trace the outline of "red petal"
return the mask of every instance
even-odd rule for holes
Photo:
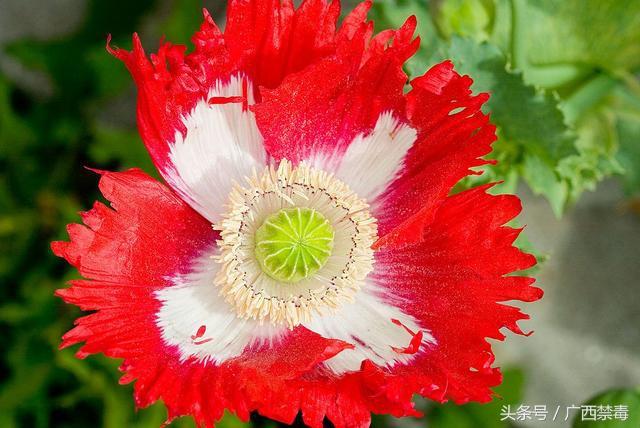
[[[123,173],[101,172],[100,188],[105,197],[112,203],[110,208],[96,201],[92,210],[82,214],[84,226],[75,224],[68,226],[71,242],[53,242],[52,247],[55,254],[66,259],[79,270],[84,277],[107,283],[119,283],[131,286],[142,285],[153,288],[165,287],[168,282],[165,277],[172,274],[189,271],[191,261],[215,242],[216,236],[209,223],[197,214],[171,191],[139,170],[130,170]]]
[[[516,322],[529,318],[518,309],[501,303],[510,300],[533,301],[542,297],[542,290],[531,286],[533,279],[508,274],[534,266],[536,260],[533,256],[523,253],[512,245],[520,230],[502,226],[520,213],[520,203],[517,197],[509,195],[493,196],[486,194],[486,186],[448,197],[443,201],[426,228],[418,237],[419,241],[401,244],[402,240],[381,249],[376,256],[379,269],[375,270],[379,281],[391,289],[394,294],[410,303],[404,308],[430,330],[437,343],[433,348],[420,354],[412,365],[394,368],[394,374],[415,379],[419,388],[430,387],[426,395],[434,399],[450,398],[460,403],[468,401],[487,401],[491,399],[490,387],[497,385],[501,380],[498,369],[491,367],[493,354],[486,338],[504,339],[500,329],[505,327],[517,333],[522,333]]]
[[[231,61],[237,64],[237,69],[247,72],[255,84],[271,88],[277,86],[286,75],[298,71],[319,58],[333,51],[336,24],[340,11],[339,1],[328,4],[325,0],[305,0],[296,11],[291,0],[231,0],[228,7],[225,40]]]
[[[491,151],[491,145],[495,138],[495,128],[481,110],[482,105],[488,98],[487,94],[472,95],[470,88],[472,81],[468,76],[460,76],[453,69],[452,62],[445,62],[431,68],[425,75],[412,81],[413,90],[407,95],[407,114],[411,124],[418,132],[418,140],[409,152],[405,161],[405,168],[397,180],[390,185],[378,205],[382,208],[375,213],[379,223],[379,233],[383,238],[378,242],[377,247],[401,236],[405,239],[421,235],[421,231],[430,221],[444,199],[459,180],[470,174],[470,168],[485,164],[480,158]],[[396,232],[392,235],[386,236],[393,228]]]

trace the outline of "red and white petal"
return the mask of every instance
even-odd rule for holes
[[[403,308],[423,325],[428,327],[437,344],[430,351],[419,355],[410,365],[398,366],[393,370],[394,375],[423,378],[437,388],[428,395],[432,398],[441,400],[450,398],[459,403],[470,401],[489,401],[491,397],[490,387],[497,385],[501,379],[497,368],[492,367],[493,354],[487,338],[502,340],[504,336],[500,329],[505,327],[516,333],[523,334],[516,322],[529,318],[518,309],[501,303],[508,301],[535,301],[543,295],[541,290],[531,286],[533,279],[509,274],[534,266],[536,258],[521,251],[512,245],[521,230],[502,226],[520,213],[520,203],[517,197],[508,195],[494,196],[488,194],[486,186],[446,198],[415,242],[390,244],[380,249],[375,256],[380,266],[375,275],[376,280],[407,303]]]
[[[190,205],[211,222],[217,222],[220,218],[225,204],[234,183],[240,182],[254,171],[262,169],[266,164],[266,156],[261,135],[257,128],[254,115],[247,107],[254,103],[252,85],[245,76],[233,75],[226,84],[219,80],[205,98],[200,100],[189,114],[182,119],[185,132],[176,131],[175,140],[169,144],[168,164],[164,165],[161,171],[165,179]]]
[[[84,225],[72,224],[67,227],[71,242],[54,242],[52,247],[56,255],[63,257],[76,267],[82,276],[98,281],[146,286],[154,290],[171,284],[170,276],[189,272],[192,261],[198,257],[215,242],[219,235],[212,229],[210,223],[196,213],[170,190],[140,170],[133,169],[120,173],[98,171],[101,175],[99,186],[102,193],[111,203],[111,208],[97,201],[92,210],[82,214]]]
[[[185,275],[177,275],[172,278],[173,285],[157,291],[154,296],[162,303],[156,315],[156,323],[161,332],[163,340],[167,345],[176,347],[182,361],[194,358],[199,361],[218,363],[240,356],[247,347],[262,343],[274,343],[281,339],[288,330],[284,327],[240,318],[235,310],[220,294],[213,282],[220,265],[211,258],[216,252],[214,248],[195,262],[191,272]]]
[[[260,92],[263,100],[254,107],[258,126],[263,135],[267,152],[277,160],[285,158],[295,163],[322,157],[337,158],[341,156],[358,135],[366,135],[372,132],[382,113],[391,112],[397,117],[405,117],[405,98],[402,92],[408,78],[402,69],[403,64],[417,49],[419,41],[413,38],[415,19],[410,18],[402,28],[396,31],[385,31],[371,39],[372,27],[364,22],[350,21],[348,28],[354,33],[350,38],[339,39],[335,54],[312,64],[301,71],[287,76],[277,88]],[[365,13],[369,5],[364,4],[360,11]]]
[[[321,153],[309,161],[313,166],[333,173],[359,196],[373,203],[384,192],[402,169],[405,156],[416,140],[416,131],[408,125],[400,122],[391,112],[384,112],[379,117],[372,132],[366,135],[361,133],[350,143],[344,153],[333,153],[328,156]]]
[[[417,141],[409,151],[404,161],[404,168],[374,205],[374,214],[379,222],[380,245],[393,239],[407,239],[421,235],[421,231],[432,218],[439,206],[459,180],[472,173],[469,169],[488,163],[480,158],[489,153],[495,137],[495,127],[481,110],[482,105],[488,98],[488,94],[471,95],[472,80],[467,76],[461,76],[453,70],[453,64],[447,61],[432,67],[424,76],[414,79],[411,83],[413,89],[407,96],[407,116],[410,124],[418,133]],[[388,235],[393,229],[394,235]]]
[[[217,220],[226,196],[231,187],[230,182],[243,179],[254,167],[264,165],[265,157],[261,136],[256,127],[254,116],[248,106],[255,101],[251,78],[230,66],[228,60],[224,60],[221,35],[208,15],[200,31],[194,38],[196,51],[185,57],[185,47],[163,43],[158,52],[148,59],[137,36],[133,39],[134,46],[131,52],[109,48],[113,55],[122,60],[130,71],[138,87],[138,128],[154,163],[165,180],[195,209],[212,222]]]
[[[420,326],[416,319],[401,309],[407,303],[392,296],[389,292],[385,294],[383,289],[373,282],[369,281],[357,295],[353,302],[342,305],[335,313],[315,318],[309,323],[303,324],[309,329],[325,337],[338,339],[353,345],[353,349],[345,350],[323,364],[337,375],[360,370],[362,363],[367,360],[381,367],[389,367],[410,362],[424,346],[430,346],[435,342],[427,330]]]

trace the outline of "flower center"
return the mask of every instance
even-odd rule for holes
[[[374,261],[372,245],[377,240],[377,221],[369,212],[369,205],[344,183],[329,173],[302,163],[296,166],[284,158],[278,165],[271,165],[247,178],[245,183],[234,186],[229,195],[227,211],[214,228],[220,231],[219,252],[215,259],[220,266],[214,281],[220,293],[241,318],[267,321],[274,325],[286,324],[290,329],[316,316],[331,313],[346,302],[351,302],[372,269]]]
[[[283,209],[268,217],[255,233],[255,251],[256,257],[263,271],[272,278],[279,281],[290,283],[297,282],[314,274],[324,266],[332,252],[334,236],[333,228],[325,217],[314,209],[303,207]]]

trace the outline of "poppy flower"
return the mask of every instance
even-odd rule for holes
[[[320,428],[326,418],[337,427],[368,426],[371,413],[420,416],[411,399],[416,393],[440,402],[489,401],[501,379],[488,338],[503,340],[502,327],[521,334],[517,322],[528,317],[503,301],[534,301],[542,296],[530,278],[510,274],[533,266],[536,260],[512,245],[520,230],[504,226],[521,212],[517,196],[488,194],[490,185],[452,194],[453,185],[482,164],[495,138],[495,128],[481,109],[489,95],[471,93],[471,78],[456,73],[451,62],[440,63],[409,83],[402,66],[419,48],[413,16],[399,29],[375,33],[366,16],[372,2],[361,3],[338,25],[339,1],[306,0],[296,9],[291,0],[229,0],[225,32],[221,31],[206,12],[201,28],[193,36],[194,51],[166,42],[148,58],[135,34],[132,51],[107,47],[129,69],[138,87],[138,123],[141,137],[166,185],[137,169],[120,172],[100,171],[99,187],[110,206],[98,202],[82,216],[83,225],[69,225],[70,242],[53,242],[53,251],[78,269],[83,278],[56,294],[87,312],[63,338],[62,348],[83,342],[77,354],[81,358],[99,352],[122,361],[122,384],[135,380],[134,399],[139,408],[162,399],[168,410],[168,420],[190,414],[199,425],[210,427],[228,410],[246,421],[252,412],[290,424],[300,412],[304,424]]]

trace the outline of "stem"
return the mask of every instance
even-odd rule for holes
[[[566,118],[569,123],[573,124],[587,111],[591,109],[596,105],[615,88],[618,80],[606,74],[599,74],[594,78],[587,82],[563,102],[562,107]]]

